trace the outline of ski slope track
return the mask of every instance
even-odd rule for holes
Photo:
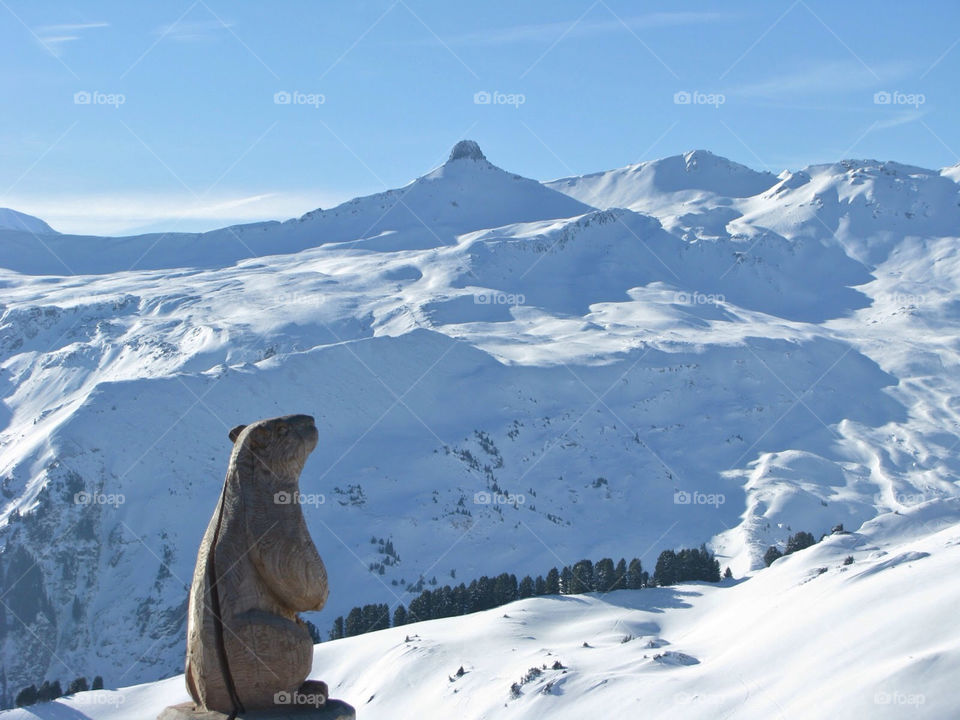
[[[449,585],[503,572],[536,575],[581,559],[640,557],[651,572],[660,550],[707,543],[736,580],[599,595],[532,598],[485,613],[421,623],[316,646],[315,671],[366,718],[412,716],[429,708],[435,717],[580,717],[600,706],[611,716],[715,718],[956,717],[960,635],[951,613],[958,599],[960,396],[960,184],[956,167],[933,171],[892,162],[849,160],[772,175],[699,150],[621,169],[540,183],[491,165],[475,142],[462,141],[446,163],[407,185],[296,218],[191,234],[97,237],[58,234],[37,218],[0,210],[0,619],[4,696],[41,680],[103,675],[107,689],[30,710],[42,717],[147,717],[181,699],[188,580],[226,471],[230,426],[295,411],[315,415],[321,438],[302,475],[304,514],[332,579],[329,607],[306,616],[323,631],[357,604],[409,602],[416,581]],[[764,568],[763,553],[801,529],[825,541]],[[389,561],[373,538],[390,539],[400,559]]]

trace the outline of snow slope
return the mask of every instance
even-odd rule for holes
[[[111,688],[168,677],[182,668],[186,584],[226,469],[229,427],[257,418],[298,411],[315,414],[322,439],[303,474],[307,522],[331,574],[329,608],[310,617],[322,630],[356,604],[409,602],[416,581],[445,583],[505,572],[541,574],[584,557],[640,557],[651,570],[659,550],[709,542],[738,578],[758,570],[764,550],[800,529],[819,536],[841,522],[850,530],[933,503],[955,524],[959,435],[957,214],[960,189],[948,173],[872,161],[850,161],[772,176],[699,151],[627,172],[540,184],[488,164],[475,144],[461,143],[444,165],[404,187],[289,221],[187,235],[116,238],[44,237],[59,259],[28,233],[0,230],[0,390],[1,656],[7,696],[32,681],[100,674]],[[881,539],[892,558],[912,551],[912,540]],[[853,609],[862,598],[843,581],[835,589]],[[390,560],[370,537],[391,539],[400,561]],[[736,597],[738,588],[703,590],[703,597]],[[763,588],[767,571],[742,585]],[[756,634],[754,653],[772,652]],[[823,640],[827,654],[846,637]]]
[[[56,234],[56,232],[44,221],[36,217],[7,208],[0,208],[0,230],[11,230],[22,231],[34,234]]]
[[[312,676],[329,681],[332,695],[352,703],[366,720],[408,717],[508,718],[512,719],[650,716],[713,720],[720,717],[742,720],[857,718],[955,718],[955,678],[960,669],[960,633],[954,620],[956,585],[954,569],[960,560],[960,530],[954,522],[959,505],[953,502],[930,502],[904,513],[881,515],[850,535],[833,535],[812,548],[787,557],[746,580],[598,594],[533,598],[468,616],[419,623],[317,645]],[[179,676],[156,683],[111,691],[87,692],[26,711],[0,713],[4,720],[80,715],[93,720],[155,717],[166,705],[189,700]]]

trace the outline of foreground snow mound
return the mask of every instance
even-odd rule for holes
[[[589,595],[533,598],[472,615],[413,624],[316,646],[312,676],[329,681],[332,695],[352,703],[365,720],[417,717],[577,719],[600,713],[605,717],[680,717],[691,720],[733,717],[740,720],[853,718],[953,720],[956,708],[955,678],[960,669],[960,630],[954,621],[957,584],[953,570],[960,561],[960,527],[939,528],[939,519],[959,508],[933,502],[902,516],[889,513],[857,533],[830,536],[815,546],[785,558],[745,580]],[[43,717],[85,717],[94,720],[155,717],[165,705],[186,700],[180,676],[154,684],[76,695],[46,706],[0,713],[3,720]]]

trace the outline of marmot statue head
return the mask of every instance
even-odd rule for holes
[[[306,460],[318,443],[319,434],[312,416],[299,414],[261,420],[249,425],[240,425],[229,431],[229,438],[234,444],[230,467],[240,470],[252,470],[253,476],[272,486],[296,485]]]

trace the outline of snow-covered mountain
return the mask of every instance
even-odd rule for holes
[[[2,655],[8,693],[32,681],[101,674],[110,688],[170,676],[182,667],[186,595],[196,551],[225,474],[230,426],[291,411],[315,414],[322,438],[303,475],[307,522],[331,574],[329,609],[310,618],[323,629],[355,604],[410,601],[406,589],[420,578],[444,584],[502,572],[537,574],[585,558],[639,556],[650,569],[660,550],[709,542],[742,584],[697,590],[704,600],[668,610],[680,627],[797,582],[763,567],[762,552],[799,529],[822,535],[841,522],[860,539],[912,512],[938,518],[930,533],[868,539],[894,558],[921,542],[938,567],[949,558],[932,533],[959,522],[956,447],[960,442],[957,288],[960,187],[950,173],[872,161],[846,161],[772,176],[701,151],[605,173],[538,184],[490,165],[476,144],[464,141],[445,164],[405,186],[282,223],[261,223],[205,233],[102,238],[1,231],[0,436]],[[388,634],[317,649],[362,663],[397,639]],[[864,598],[847,570],[829,590],[843,599],[817,622],[856,612]],[[685,650],[719,678],[728,657],[718,644]],[[548,632],[561,634],[566,621],[549,600],[528,606]],[[609,653],[596,666],[625,679],[647,671]],[[824,652],[848,652],[863,628],[822,638]],[[777,647],[771,644],[728,666],[745,674]],[[944,633],[943,672],[957,665],[957,636]],[[371,538],[390,538],[400,560],[389,559]],[[595,601],[598,622],[622,610]],[[795,663],[818,662],[805,643]],[[448,622],[450,643],[466,626]]]
[[[0,208],[0,230],[16,230],[34,234],[56,234],[56,232],[44,221],[39,218],[7,208]]]
[[[593,208],[537,182],[504,171],[488,162],[475,142],[463,140],[454,147],[446,163],[402,188],[355,199],[328,210],[314,210],[297,219],[233,226],[204,233],[159,233],[127,237],[93,237],[62,234],[38,244],[35,230],[0,235],[0,267],[23,273],[36,274],[100,274],[136,270],[182,268],[219,268],[245,259],[297,252],[324,244],[345,244],[351,248],[374,250],[415,250],[454,244],[458,236],[466,232],[517,223],[581,215]]]

